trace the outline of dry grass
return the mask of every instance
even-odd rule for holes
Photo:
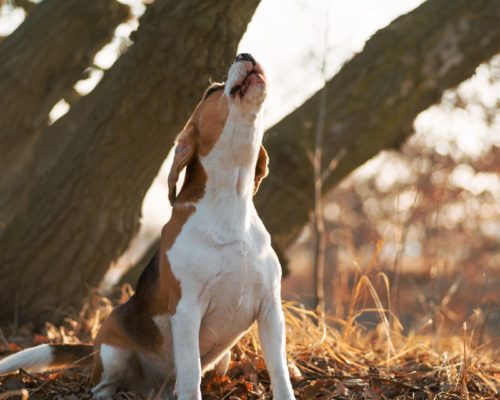
[[[284,303],[287,325],[289,366],[297,399],[498,399],[500,395],[500,363],[498,359],[498,341],[472,346],[472,335],[464,325],[463,336],[432,336],[415,333],[405,336],[397,318],[384,309],[369,279],[364,276],[355,288],[348,318],[326,321],[297,303]],[[203,381],[204,399],[271,399],[268,377],[259,347],[256,329],[251,329],[235,350],[227,377],[219,378],[209,372]],[[0,377],[0,399],[90,399],[87,369],[70,369],[41,374],[29,374],[23,371]],[[17,342],[24,340],[24,345],[46,342],[90,342],[101,322],[112,308],[112,301],[94,294],[82,310],[60,326],[47,325],[46,336],[31,335],[29,330],[20,335],[0,338],[0,349],[3,354],[18,350]],[[368,330],[356,322],[358,316],[365,312],[378,312],[380,322],[375,329]],[[369,293],[378,307],[371,310],[360,310],[356,308],[358,298]],[[118,393],[115,399],[140,399],[137,395],[129,393]],[[119,301],[125,301],[131,290],[125,286],[118,295]]]

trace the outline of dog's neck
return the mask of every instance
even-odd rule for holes
[[[225,126],[213,149],[207,156],[202,158],[201,162],[207,174],[207,181],[205,191],[207,198],[218,201],[224,198],[226,202],[251,202],[254,186],[255,167],[259,149],[263,135],[262,118],[260,113],[251,117],[234,112],[230,112]]]
[[[255,168],[264,130],[261,112],[249,113],[242,113],[232,109],[223,130],[210,152],[205,156],[199,156],[196,162],[188,167],[185,181],[176,203],[177,208],[192,205],[199,209],[206,209],[207,218],[213,218],[215,224],[224,226],[228,233],[235,229],[248,228],[251,219],[255,212],[252,199],[254,188]],[[241,221],[241,225],[234,227],[234,220]]]

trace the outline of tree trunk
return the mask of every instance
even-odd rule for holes
[[[327,107],[323,145],[323,168],[334,167],[324,174],[324,193],[329,190],[353,170],[384,149],[399,147],[412,131],[413,121],[419,113],[439,101],[444,91],[455,86],[472,75],[479,64],[488,60],[500,50],[500,0],[457,0],[452,2],[445,0],[430,0],[408,14],[400,17],[385,28],[377,32],[366,44],[364,50],[347,63],[337,75],[327,83]],[[314,178],[313,167],[306,153],[314,147],[315,125],[322,91],[319,92],[269,130],[265,144],[270,156],[270,175],[263,183],[255,200],[259,213],[272,236],[275,248],[281,253],[294,241],[308,220],[314,205]]]
[[[0,199],[0,226],[5,225],[12,214],[12,210],[8,208],[9,201],[17,198],[27,182],[22,173],[30,159],[30,152],[39,132],[47,125],[48,113],[58,100],[70,92],[74,83],[83,77],[84,70],[91,65],[94,56],[98,50],[111,40],[115,27],[129,17],[129,8],[113,0],[45,0],[32,10],[23,24],[14,32],[2,41],[0,47],[0,150],[0,187],[3,194]]]
[[[36,4],[37,3],[34,3],[29,0],[12,0],[11,3],[16,7],[20,7],[27,13],[29,13],[35,8]],[[1,0],[0,3],[1,4],[2,4]]]
[[[58,315],[53,313],[71,304],[78,306],[90,287],[97,286],[111,261],[122,253],[138,228],[142,200],[175,138],[211,78],[221,79],[235,55],[238,43],[259,1],[237,2],[226,0],[156,0],[143,16],[133,45],[108,72],[94,91],[77,102],[66,115],[43,132],[35,151],[35,171],[27,195],[13,219],[0,233],[0,323],[11,322],[16,315],[21,320],[39,323]]]

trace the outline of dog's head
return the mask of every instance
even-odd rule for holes
[[[168,179],[169,199],[172,205],[177,198],[176,185],[181,171],[187,166],[187,175],[183,190],[194,180],[200,185],[212,168],[232,168],[233,164],[240,166],[246,163],[253,163],[254,172],[254,193],[256,192],[261,181],[267,174],[268,156],[261,144],[263,131],[260,125],[261,109],[266,96],[267,83],[262,67],[247,52],[237,56],[229,71],[226,83],[216,83],[209,86],[182,131],[177,137],[173,165]],[[191,187],[190,196],[184,196],[186,201],[193,201]],[[200,189],[194,191],[199,198]]]

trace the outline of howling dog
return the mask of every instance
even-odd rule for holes
[[[266,96],[267,85],[263,69],[249,53],[238,54],[229,70],[227,82],[210,85],[176,140],[173,165],[168,178],[169,199],[173,207],[171,218],[162,230],[160,249],[141,275],[135,293],[129,301],[115,308],[98,333],[94,345],[41,345],[19,352],[0,361],[0,374],[21,368],[36,371],[68,365],[93,356],[92,392],[95,399],[108,399],[119,389],[148,394],[153,390],[164,399],[201,400],[200,383],[203,372],[215,368],[220,375],[226,372],[230,358],[230,349],[256,320],[264,357],[270,376],[274,399],[281,400],[295,399],[290,381],[285,350],[285,328],[280,293],[281,268],[277,257],[271,246],[270,237],[256,211],[252,198],[268,171],[268,156],[262,144],[263,135],[262,106]],[[179,174],[185,169],[185,179],[180,192],[176,190]]]

